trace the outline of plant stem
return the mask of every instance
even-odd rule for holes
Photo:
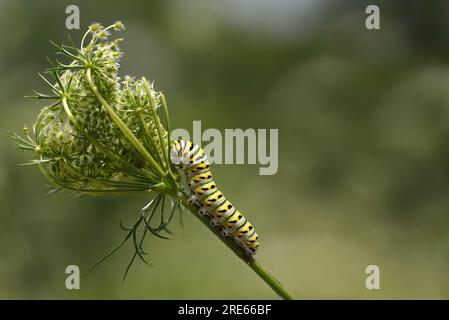
[[[126,125],[121,118],[117,115],[113,109],[109,104],[102,96],[99,92],[92,79],[91,69],[89,67],[86,71],[86,79],[92,91],[98,100],[102,105],[110,116],[112,120],[122,132],[125,136],[133,145],[136,149],[149,163],[161,177],[165,177],[165,173],[159,165],[141,143],[138,139],[131,131]]]
[[[198,213],[198,209],[195,204],[190,204],[185,196],[178,195],[177,197],[180,202],[192,213],[211,231],[230,249],[241,259],[263,280],[282,298],[286,300],[293,300],[295,299],[292,294],[288,292],[286,288],[271,274],[253,257],[247,255],[244,251],[232,238],[223,236],[219,227],[214,227],[210,225],[208,216],[203,216]]]
[[[147,94],[150,105],[150,109],[156,126],[159,138],[159,141],[163,149],[163,154],[168,170],[170,170],[170,162],[168,158],[168,148],[166,144],[166,142],[163,137],[162,129],[162,125],[161,125],[159,116],[156,113],[156,104],[152,95],[152,91],[145,77],[142,77],[142,82],[145,90]]]
[[[281,297],[286,300],[293,300],[295,299],[293,295],[285,289],[285,287],[271,274],[256,260],[253,257],[252,261],[251,261],[247,263],[271,288]]]

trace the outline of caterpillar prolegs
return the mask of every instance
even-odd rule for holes
[[[223,236],[231,236],[245,251],[248,255],[254,255],[259,247],[258,236],[254,228],[248,220],[246,220],[242,213],[236,209],[217,187],[211,172],[207,156],[200,146],[188,141],[181,140],[179,141],[174,141],[171,151],[171,161],[180,173],[186,177],[186,181],[190,191],[189,201],[198,204],[200,214],[209,216],[211,225],[221,226]]]

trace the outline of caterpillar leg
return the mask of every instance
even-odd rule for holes
[[[200,215],[209,215],[209,213],[207,209],[208,208],[202,207],[200,207],[199,211],[198,211]]]
[[[259,246],[259,243],[257,242],[250,244],[245,244],[238,241],[236,241],[239,246],[243,249],[244,249],[244,252],[249,256],[254,256],[256,253]]]
[[[198,200],[197,196],[196,196],[193,194],[189,196],[188,201],[189,204],[193,204],[198,202]]]
[[[210,220],[210,225],[215,227],[216,226],[220,225],[219,224],[218,222],[213,219]]]
[[[257,248],[258,247],[245,247],[244,245],[245,253],[250,256],[254,256],[256,254]]]

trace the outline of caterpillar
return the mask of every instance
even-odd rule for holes
[[[248,255],[254,255],[259,247],[258,236],[253,226],[243,215],[239,210],[237,210],[218,188],[213,178],[207,156],[202,148],[198,145],[188,141],[179,140],[173,142],[170,154],[171,161],[180,174],[185,176],[190,193],[189,198],[189,203],[195,203],[199,208],[199,214],[209,216],[211,225],[220,227],[223,236],[230,236],[243,248]]]

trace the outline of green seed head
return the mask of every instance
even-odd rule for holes
[[[53,182],[65,188],[91,194],[157,190],[177,190],[178,186],[174,179],[165,179],[172,172],[168,162],[169,134],[163,126],[159,114],[162,106],[161,93],[156,91],[152,83],[148,83],[144,78],[137,80],[127,75],[122,81],[118,75],[122,53],[119,46],[122,39],[111,39],[110,30],[120,31],[124,29],[122,22],[117,22],[105,28],[99,24],[92,24],[84,36],[80,47],[55,45],[59,53],[67,58],[67,62],[58,62],[46,71],[53,79],[42,77],[52,91],[48,94],[37,93],[36,99],[51,100],[52,104],[42,109],[34,124],[31,137],[28,129],[24,129],[25,138],[13,135],[20,148],[35,152],[33,163],[37,163],[45,176]]]

